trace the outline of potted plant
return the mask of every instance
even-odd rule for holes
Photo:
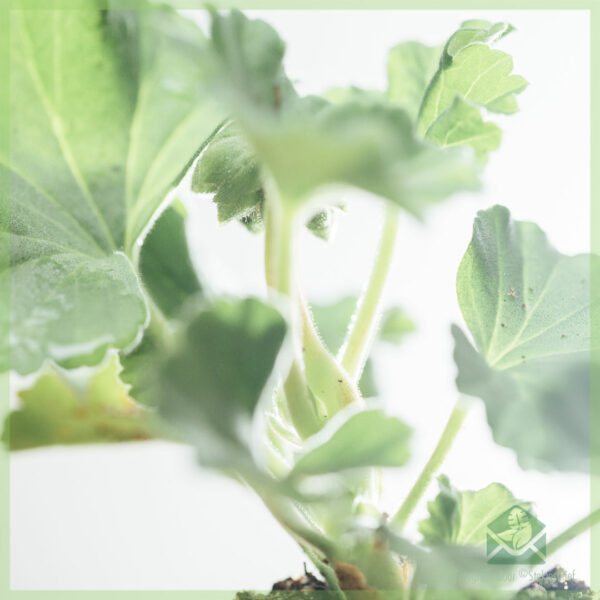
[[[513,72],[512,58],[495,45],[513,30],[509,24],[473,20],[462,23],[439,48],[406,41],[390,51],[388,90],[334,89],[321,96],[300,96],[283,70],[284,42],[270,26],[236,11],[211,14],[210,37],[171,8],[134,11],[104,10],[93,0],[77,11],[14,11],[11,22],[11,146],[2,168],[10,172],[10,196],[2,202],[4,289],[10,288],[10,311],[2,322],[7,341],[0,355],[2,368],[38,378],[19,392],[21,403],[6,419],[4,441],[14,450],[50,445],[165,438],[194,446],[202,464],[222,471],[253,489],[284,529],[298,542],[317,571],[276,583],[273,598],[308,591],[334,598],[514,597],[517,592],[504,592],[516,564],[537,564],[600,519],[598,510],[549,541],[531,503],[497,481],[480,490],[457,490],[443,474],[417,541],[407,539],[403,529],[440,467],[475,397],[483,401],[496,442],[513,450],[524,467],[580,470],[591,452],[588,422],[591,308],[597,300],[589,283],[597,258],[559,254],[536,224],[514,220],[507,209],[497,205],[478,212],[457,273],[457,298],[466,325],[453,327],[459,398],[437,445],[399,509],[388,514],[380,507],[380,470],[404,466],[409,455],[411,429],[373,400],[373,383],[364,372],[377,339],[397,341],[414,326],[399,308],[382,312],[382,295],[396,240],[399,213],[421,218],[459,190],[478,190],[488,154],[500,146],[501,130],[486,114],[512,114],[527,81]],[[325,239],[340,208],[339,186],[360,188],[387,206],[374,266],[362,296],[331,307],[309,306],[297,281],[297,238],[300,226]],[[170,194],[189,172],[193,191],[213,194],[220,222],[236,220],[265,238],[264,269],[268,298],[216,298],[205,292],[191,261],[184,228],[185,208]],[[556,568],[518,594],[522,598],[568,593],[591,598],[590,588]],[[70,384],[68,370],[82,366],[94,367],[83,390]]]

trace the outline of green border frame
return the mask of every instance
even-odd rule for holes
[[[600,0],[276,0],[240,0],[236,2],[213,0],[212,4],[218,8],[263,9],[349,9],[372,10],[388,9],[407,10],[582,10],[590,12],[590,124],[591,128],[590,145],[590,236],[591,252],[600,255],[600,169],[592,168],[600,153]],[[62,600],[66,597],[99,600],[106,598],[170,598],[175,594],[180,598],[232,600],[236,591],[211,591],[207,590],[189,591],[111,591],[14,591],[10,589],[10,533],[9,452],[0,444],[0,594],[0,598]],[[8,87],[9,63],[8,59],[10,34],[9,21],[10,11],[15,8],[38,9],[75,9],[81,7],[80,0],[0,0],[0,154],[8,150],[9,112]],[[590,430],[592,438],[600,429],[600,372],[592,371],[591,376]],[[600,591],[600,523],[591,529],[591,588]],[[590,479],[590,510],[600,508],[600,457],[592,457]],[[592,309],[591,326],[595,359],[600,359],[600,307]],[[0,374],[0,401],[3,409],[7,411],[10,396],[8,374]],[[206,0],[170,0],[169,4],[180,9],[201,9],[206,7]],[[0,289],[0,323],[8,313],[10,293],[8,286]],[[140,9],[140,0],[106,0],[107,5],[124,9]],[[7,171],[0,169],[0,198],[8,198],[9,180]],[[8,257],[0,251],[0,272],[7,267]],[[590,285],[595,289],[600,285],[600,280],[593,278]],[[455,594],[449,590],[445,595],[448,599]],[[8,340],[0,340],[3,345]]]

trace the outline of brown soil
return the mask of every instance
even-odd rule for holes
[[[316,577],[305,569],[305,573],[296,579],[289,577],[274,584],[272,588],[273,591],[320,591],[327,590],[328,588],[327,584]]]

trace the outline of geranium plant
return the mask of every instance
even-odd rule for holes
[[[398,344],[413,325],[399,308],[382,312],[382,296],[395,245],[399,212],[421,219],[458,191],[479,189],[488,154],[500,147],[501,131],[493,121],[494,113],[513,114],[527,82],[513,71],[512,57],[496,47],[513,27],[474,19],[463,23],[438,48],[407,41],[390,50],[388,90],[330,89],[321,96],[300,96],[283,70],[284,42],[269,25],[236,12],[211,12],[210,37],[171,8],[143,7],[138,11],[105,10],[100,1],[86,0],[78,11],[19,10],[11,11],[10,153],[0,157],[2,171],[10,177],[10,196],[2,199],[3,289],[10,289],[10,311],[3,318],[1,369],[38,377],[18,392],[21,403],[6,419],[4,440],[13,451],[48,445],[165,438],[194,446],[200,462],[248,484],[301,547],[320,575],[281,582],[277,587],[319,589],[338,599],[362,590],[372,598],[482,597],[506,586],[512,564],[496,565],[485,556],[488,525],[506,514],[507,523],[488,544],[504,543],[513,557],[529,544],[549,555],[600,518],[597,510],[543,547],[535,529],[535,507],[495,481],[481,490],[460,491],[440,474],[438,495],[428,505],[429,516],[418,524],[419,540],[409,540],[403,531],[459,431],[470,402],[482,399],[496,443],[514,450],[523,468],[585,470],[590,456],[589,407],[592,339],[590,312],[599,299],[590,293],[594,257],[560,255],[536,224],[514,221],[506,208],[497,205],[478,212],[457,276],[457,296],[465,325],[453,325],[458,400],[439,441],[407,497],[385,511],[380,502],[381,468],[402,468],[409,456],[411,429],[380,405],[368,357],[378,339]],[[371,275],[360,299],[346,298],[334,306],[309,306],[298,282],[296,263],[298,228],[305,226],[325,240],[343,205],[343,191],[351,186],[368,192],[373,203],[385,202],[385,218]],[[194,192],[212,194],[220,222],[240,221],[251,233],[264,236],[264,269],[269,297],[237,299],[211,296],[195,271],[185,238],[185,208],[172,191],[190,183]],[[557,569],[526,594],[571,588]],[[83,389],[71,382],[70,371],[81,366],[94,367]],[[578,594],[592,594],[578,582]]]

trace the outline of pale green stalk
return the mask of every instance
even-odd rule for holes
[[[350,326],[348,334],[340,353],[341,366],[357,381],[363,369],[379,324],[382,295],[392,261],[397,237],[398,225],[398,208],[391,204],[387,204],[382,235],[376,257],[367,286],[359,301],[357,309]]]
[[[321,426],[306,381],[305,373],[301,367],[302,361],[302,328],[298,306],[298,294],[293,285],[293,277],[295,228],[295,212],[283,203],[273,180],[265,180],[265,241],[264,264],[266,281],[270,292],[285,296],[289,299],[292,346],[293,357],[289,372],[279,392],[278,402],[286,404],[286,411],[298,433],[304,439],[319,430]]]
[[[600,509],[597,509],[567,529],[548,543],[547,550],[547,555],[549,556],[557,551],[573,539],[582,533],[591,528],[595,525],[600,522]]]
[[[398,511],[392,519],[391,524],[400,531],[404,527],[407,521],[428,487],[432,477],[441,465],[447,454],[454,440],[464,421],[467,411],[467,406],[464,399],[460,398],[457,402],[450,416],[439,441],[430,458]]]

